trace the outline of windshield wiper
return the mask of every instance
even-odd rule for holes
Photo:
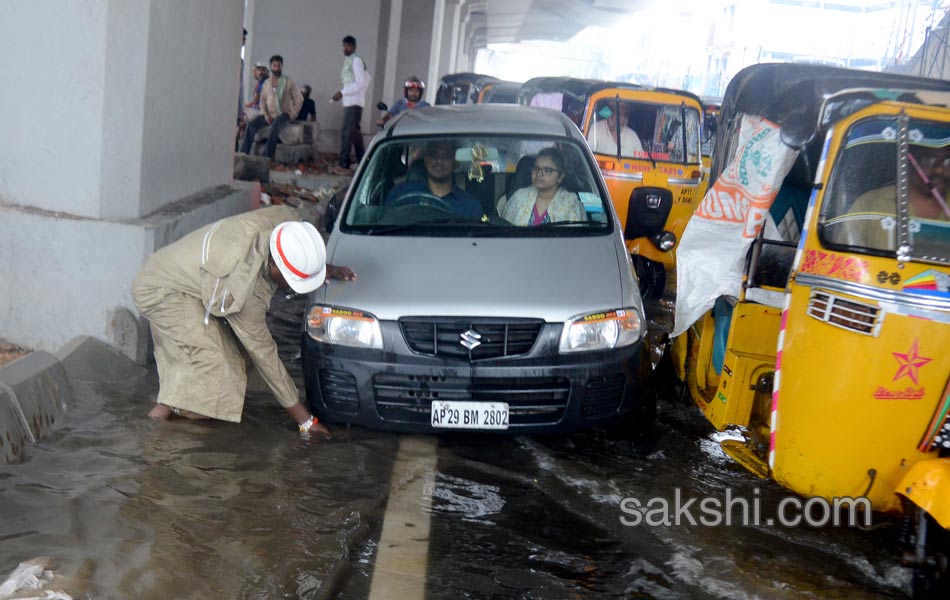
[[[562,226],[580,226],[578,225],[588,226],[592,225],[596,227],[600,224],[585,220],[567,220],[563,221],[558,221],[538,224],[536,227],[541,228],[550,228]]]

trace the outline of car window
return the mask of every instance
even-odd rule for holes
[[[346,231],[376,235],[397,234],[425,234],[479,236],[601,235],[611,230],[609,200],[598,186],[596,173],[583,144],[573,140],[503,136],[460,136],[387,140],[375,146],[347,204],[342,225]]]

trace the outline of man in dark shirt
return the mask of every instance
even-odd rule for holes
[[[414,204],[440,206],[431,196],[438,198],[458,216],[480,219],[484,214],[480,203],[474,196],[454,185],[453,175],[456,164],[455,156],[457,147],[452,141],[436,141],[427,144],[424,159],[426,174],[426,180],[408,181],[393,188],[384,201],[385,206],[396,207]]]
[[[306,84],[301,87],[304,100],[300,111],[296,118],[299,121],[316,121],[316,108],[314,100],[310,96],[312,90],[311,86]]]

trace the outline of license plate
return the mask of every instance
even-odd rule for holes
[[[482,402],[447,401],[433,401],[431,405],[431,425],[435,428],[504,430],[509,428],[509,407],[507,403],[499,402],[486,403]]]

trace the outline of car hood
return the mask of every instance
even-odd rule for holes
[[[635,288],[631,272],[618,258],[615,236],[531,238],[481,238],[405,237],[354,235],[335,232],[327,249],[331,264],[353,268],[359,279],[354,282],[329,281],[312,295],[312,301],[367,311],[383,321],[412,316],[444,316],[540,318],[552,323],[592,311],[629,306],[638,299],[623,297]]]

